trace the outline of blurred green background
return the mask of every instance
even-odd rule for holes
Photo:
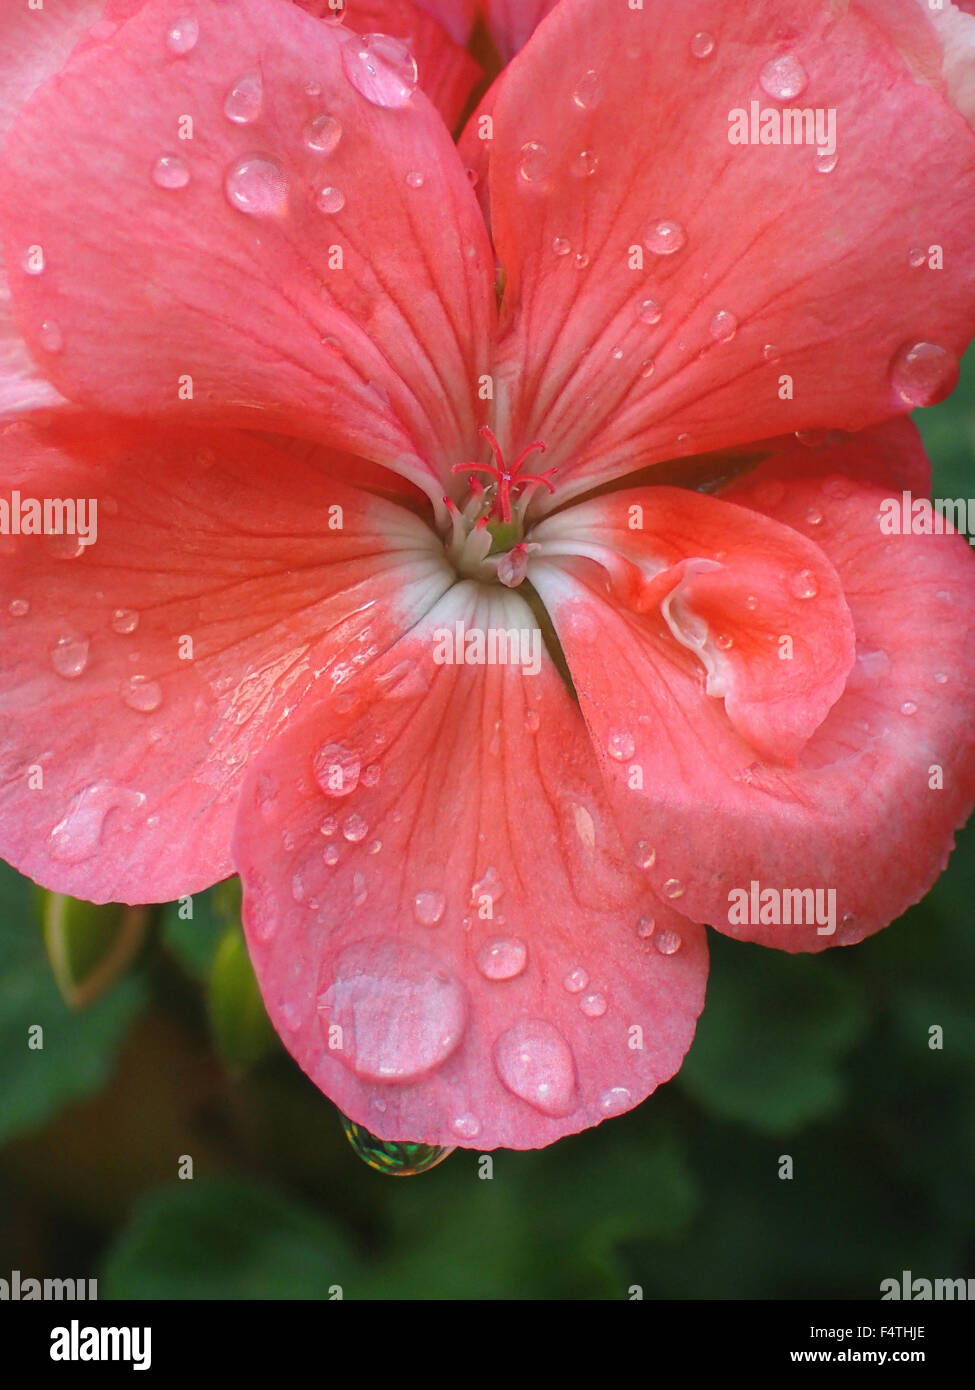
[[[423,1177],[395,1180],[370,1171],[352,1154],[333,1108],[290,1062],[251,1003],[242,1023],[237,1003],[250,984],[224,889],[195,898],[193,922],[166,908],[131,971],[87,1010],[71,1010],[58,991],[39,928],[36,889],[0,866],[0,1276],[98,1277],[101,1298],[329,1298],[337,1284],[348,1299],[624,1298],[638,1284],[645,1298],[878,1298],[880,1281],[908,1269],[930,1278],[975,1275],[975,1025],[971,983],[975,973],[975,824],[961,838],[948,870],[924,902],[880,935],[855,948],[797,959],[711,935],[712,965],[708,1002],[692,1052],[678,1077],[636,1111],[539,1153],[497,1152],[487,1179],[475,1153],[460,1151]],[[970,496],[975,490],[975,353],[952,399],[917,416],[935,466],[935,496]],[[44,1050],[24,1045],[30,1025],[44,1026]],[[928,1047],[931,1026],[944,1029],[943,1050]],[[783,1155],[792,1157],[793,1179],[778,1177]],[[193,1161],[193,1181],[177,1177],[186,1155]]]

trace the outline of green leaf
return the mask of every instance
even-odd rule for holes
[[[276,1035],[266,1013],[240,925],[230,925],[224,932],[215,955],[208,984],[207,1001],[215,1043],[220,1054],[231,1071],[238,1072],[248,1069],[275,1046]]]

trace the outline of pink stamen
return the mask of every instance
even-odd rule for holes
[[[495,465],[477,462],[470,462],[454,465],[451,472],[486,473],[495,483],[498,491],[491,513],[498,512],[503,522],[512,522],[512,498],[523,488],[530,485],[541,485],[546,487],[554,494],[555,489],[550,480],[557,470],[552,468],[539,475],[521,475],[520,471],[527,458],[534,452],[545,452],[547,447],[543,441],[534,441],[517,458],[512,465],[508,466],[497,438],[487,425],[480,427],[479,434],[488,441],[495,459]],[[482,487],[476,480],[471,480],[471,487]]]

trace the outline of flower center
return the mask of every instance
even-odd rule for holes
[[[481,426],[479,432],[489,443],[495,463],[471,461],[452,466],[453,474],[469,474],[469,493],[461,506],[445,497],[451,530],[446,542],[447,553],[460,574],[479,579],[496,579],[509,587],[516,587],[525,578],[529,552],[536,547],[524,541],[526,511],[533,495],[540,485],[555,493],[551,479],[557,470],[553,468],[539,474],[528,474],[521,471],[531,453],[546,451],[544,441],[534,441],[509,465],[495,435],[489,427]],[[485,487],[476,474],[486,475],[489,481]]]

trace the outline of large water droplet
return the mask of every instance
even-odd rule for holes
[[[573,103],[581,110],[590,110],[598,106],[603,94],[602,82],[597,71],[589,70],[584,75],[577,85],[572,96]]]
[[[545,1020],[524,1018],[503,1033],[497,1040],[494,1050],[495,1066],[500,1079],[507,1089],[544,1114],[558,1116],[569,1114],[577,1106],[575,1062],[569,1044],[558,1030]]]
[[[425,890],[415,894],[413,907],[414,917],[419,924],[428,927],[435,927],[442,920],[446,906],[445,894],[436,890]]]
[[[91,856],[100,844],[106,817],[113,811],[133,812],[145,804],[146,798],[144,794],[116,786],[106,781],[101,781],[89,785],[78,792],[72,800],[64,817],[53,829],[50,836],[50,849],[53,856],[62,862],[77,863]]]
[[[381,34],[367,34],[343,46],[343,64],[346,75],[354,88],[373,105],[388,109],[397,109],[407,105],[416,89],[418,80],[417,64],[404,41]]]
[[[361,767],[359,755],[345,745],[338,743],[326,743],[319,748],[313,759],[313,771],[316,782],[325,795],[332,797],[344,797],[352,793],[358,785]]]
[[[134,675],[125,682],[122,691],[122,698],[129,708],[142,713],[151,713],[161,705],[163,697],[162,689],[159,683],[142,675]]]
[[[518,169],[521,179],[529,183],[538,182],[545,178],[549,168],[549,158],[547,148],[542,144],[535,141],[529,141],[522,145]]]
[[[178,56],[183,56],[194,50],[199,38],[199,24],[197,18],[191,14],[177,19],[170,25],[166,40],[167,46],[172,53]]]
[[[362,1126],[357,1125],[342,1114],[341,1119],[344,1131],[354,1152],[371,1169],[390,1176],[399,1177],[415,1176],[428,1171],[440,1164],[453,1152],[453,1148],[414,1143],[407,1141],[389,1141],[380,1139]]]
[[[515,978],[524,971],[527,961],[527,948],[524,942],[517,938],[497,938],[483,944],[477,954],[476,960],[479,971],[488,979],[495,981],[505,981]]]
[[[283,213],[287,205],[288,187],[286,178],[280,166],[272,159],[264,155],[252,154],[238,159],[227,172],[225,183],[225,192],[231,205],[243,213],[254,216],[269,216]]]
[[[938,403],[953,390],[958,378],[959,366],[955,355],[939,345],[927,342],[918,342],[903,346],[895,356],[891,365],[891,378],[894,389],[901,400],[912,407],[926,406]]]
[[[760,75],[760,85],[767,95],[779,101],[791,100],[803,92],[808,82],[808,77],[802,65],[794,55],[782,55],[769,61],[763,68]]]
[[[327,155],[332,153],[341,141],[343,130],[341,121],[325,112],[315,117],[306,125],[303,135],[304,144],[312,153]]]
[[[674,254],[683,248],[687,240],[686,231],[680,223],[665,218],[650,225],[644,239],[645,246],[653,254],[662,256]]]
[[[570,254],[571,250],[571,243],[566,239],[561,237],[557,237],[553,239],[552,247],[555,254],[560,257],[564,257]]]
[[[234,123],[243,125],[250,124],[258,119],[263,109],[263,85],[261,74],[255,69],[239,76],[227,92],[224,104],[224,112],[227,118]]]
[[[335,964],[334,982],[319,999],[320,1024],[327,1038],[332,1024],[341,1027],[342,1048],[334,1053],[365,1081],[399,1083],[419,1080],[441,1066],[459,1045],[466,1027],[468,1007],[466,989],[433,955],[408,943],[388,938],[358,941],[343,951]]]
[[[87,667],[89,656],[89,640],[63,635],[51,652],[52,664],[56,673],[67,679],[75,679],[83,674]]]

